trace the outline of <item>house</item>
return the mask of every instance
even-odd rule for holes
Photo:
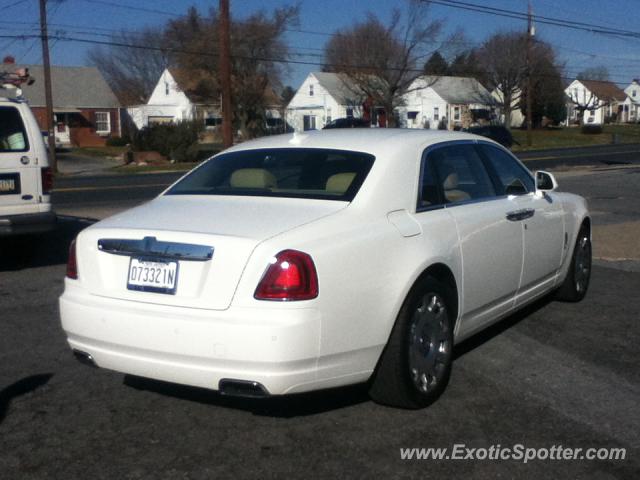
[[[312,72],[306,78],[285,109],[285,122],[296,131],[301,131],[321,129],[334,119],[339,118],[351,117],[362,118],[364,97],[357,93],[358,89],[349,79],[346,75],[326,72]]]
[[[177,69],[164,69],[155,87],[146,104],[128,107],[127,113],[137,128],[141,129],[150,125],[195,120],[204,122],[206,130],[215,130],[222,124],[221,103],[219,96],[204,92],[197,78],[193,78],[190,74],[185,74]],[[281,117],[280,108],[277,104],[277,96],[269,88],[265,93],[270,105],[266,112],[266,130],[268,131],[281,125]]]
[[[640,121],[640,80],[634,79],[629,86],[626,87],[624,91],[626,95],[622,110],[618,119],[621,122],[631,122],[636,123]]]
[[[625,92],[612,82],[608,81],[584,80],[574,80],[565,90],[568,99],[567,106],[567,124],[573,123],[592,124],[602,124],[614,118],[618,118],[623,111],[626,98]]]
[[[401,126],[409,128],[451,129],[468,127],[482,118],[489,120],[493,110],[495,101],[489,92],[475,78],[446,76],[423,76],[414,81],[404,96],[404,105],[398,109]]]
[[[511,103],[511,111],[509,125],[510,127],[519,128],[525,123],[525,116],[520,108],[520,101],[521,93],[520,89],[516,89],[513,93]],[[504,97],[503,93],[498,87],[491,91],[491,95],[494,99],[496,104],[496,110],[498,114],[498,118],[501,124],[505,124],[505,115],[501,108],[504,103]]]
[[[81,67],[51,66],[52,90],[56,143],[63,146],[104,146],[107,139],[121,136],[121,128],[120,105],[116,97],[96,67]],[[44,71],[43,65],[23,65],[5,64],[0,66],[3,70],[12,71],[22,68],[28,68],[31,76],[35,81],[32,85],[22,85],[22,92],[33,112],[42,131],[47,131]]]
[[[166,123],[174,123],[202,118],[206,127],[214,128],[222,123],[220,100],[200,95],[185,85],[186,81],[182,81],[182,86],[177,82],[181,72],[165,68],[146,104],[128,107],[127,113],[137,128],[141,129],[150,125]]]

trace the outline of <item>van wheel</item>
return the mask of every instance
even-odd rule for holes
[[[387,344],[372,378],[369,394],[374,401],[390,406],[413,409],[422,408],[432,403],[442,394],[449,380],[452,364],[453,340],[452,293],[444,284],[432,277],[425,277],[416,284],[403,304]]]
[[[577,302],[582,300],[585,296],[589,286],[592,260],[592,252],[589,228],[583,225],[579,232],[573,252],[570,266],[566,277],[562,285],[557,292],[556,297],[557,299],[570,302]]]

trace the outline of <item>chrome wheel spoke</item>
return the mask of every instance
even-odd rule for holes
[[[418,390],[425,393],[437,386],[445,371],[447,364],[450,360],[451,348],[449,325],[445,303],[439,295],[431,293],[422,298],[412,317],[409,333],[409,366],[411,379]]]

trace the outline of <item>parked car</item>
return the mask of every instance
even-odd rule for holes
[[[484,126],[474,126],[467,129],[468,132],[474,134],[489,138],[507,148],[511,148],[514,143],[517,144],[509,130],[505,127],[501,125],[486,125]]]
[[[55,225],[56,217],[51,208],[50,197],[53,177],[48,161],[46,149],[36,120],[28,105],[20,100],[0,96],[0,236],[19,235],[39,233],[51,230]]]
[[[350,117],[343,118],[338,118],[333,120],[326,125],[323,129],[331,129],[354,128],[370,128],[371,125],[369,121],[360,118]]]
[[[560,298],[578,302],[587,292],[591,266],[591,222],[584,198],[556,191],[557,183],[551,174],[542,171],[533,176],[517,158],[496,143],[467,133],[420,130],[373,129],[355,132],[342,130],[270,137],[243,143],[217,155],[182,178],[153,201],[100,222],[81,232],[71,247],[64,293],[60,300],[61,322],[71,348],[81,360],[105,368],[151,378],[218,390],[224,394],[255,396],[288,394],[369,381],[371,397],[380,403],[409,408],[424,407],[436,399],[448,384],[454,344],[554,290]]]

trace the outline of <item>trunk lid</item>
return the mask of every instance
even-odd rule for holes
[[[346,207],[347,202],[280,198],[251,197],[191,196],[162,196],[146,204],[105,220],[87,229],[80,234],[77,245],[79,280],[92,294],[114,298],[167,305],[220,310],[228,309],[248,259],[257,245],[266,239],[334,213]],[[148,259],[161,262],[177,261],[177,280],[174,294],[135,290],[128,288],[131,258]],[[207,252],[212,250],[211,259],[206,258]],[[268,259],[264,259],[266,268]]]

